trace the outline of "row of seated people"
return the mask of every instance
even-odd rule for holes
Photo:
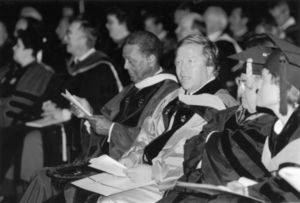
[[[208,128],[211,121],[220,122],[210,125],[216,128],[232,130],[236,130],[236,126],[247,123],[239,122],[231,128],[221,122],[233,122],[232,115],[236,113],[242,121],[246,121],[258,118],[249,107],[250,116],[238,108],[225,111],[226,117],[218,111],[237,104],[226,91],[222,89],[216,77],[217,73],[217,49],[215,45],[201,35],[193,35],[186,38],[179,44],[176,57],[176,73],[182,88],[178,89],[173,75],[163,73],[158,63],[161,45],[156,37],[146,32],[137,32],[128,37],[123,48],[123,55],[125,59],[125,66],[134,84],[124,88],[121,93],[116,96],[102,108],[102,116],[83,117],[87,121],[82,126],[82,140],[84,145],[89,145],[90,151],[84,151],[82,156],[75,161],[73,165],[82,165],[88,159],[106,152],[113,158],[118,160],[130,168],[127,172],[128,176],[135,181],[139,181],[147,179],[154,179],[157,184],[107,197],[95,197],[101,202],[109,201],[120,202],[156,202],[162,198],[164,191],[168,190],[174,186],[174,182],[183,175],[182,165],[184,157],[183,148],[185,141],[191,138],[187,143],[196,144],[193,148],[187,146],[187,150],[199,149],[195,160],[186,151],[185,158],[192,158],[193,166],[199,174],[199,182],[203,182],[205,153],[210,156],[213,152],[208,153],[209,141],[216,136],[203,136],[203,126],[208,123]],[[52,198],[65,189],[67,202],[76,201],[86,195],[69,185],[64,183],[59,186],[53,184],[52,172],[57,169],[46,169],[37,175],[32,181],[21,202],[43,202]],[[53,103],[48,103],[45,113],[55,116],[59,113],[69,115],[69,111],[56,108]],[[275,120],[274,115],[273,118],[262,118],[263,124],[257,124],[267,128],[266,134],[271,135],[272,119]],[[264,70],[263,81],[270,82],[271,73],[276,76],[280,70],[273,70],[268,71]],[[97,104],[91,108],[86,101],[77,98],[92,113],[97,114]],[[276,115],[279,102],[275,105],[265,104],[262,98],[260,106],[271,108]],[[253,99],[259,86],[253,87],[248,84],[241,83],[252,92],[251,99]],[[274,52],[276,55],[270,63],[275,67],[274,60],[278,62],[283,53]],[[82,24],[75,21],[69,28],[81,28]],[[251,123],[249,135],[253,135],[257,129]],[[294,109],[289,106],[287,117],[283,117],[285,122]],[[184,200],[187,195],[180,194],[175,201]],[[230,180],[223,181],[212,184],[224,184],[238,178],[234,177]],[[196,199],[200,196],[191,192],[190,196]],[[162,201],[177,192],[170,192]],[[258,164],[262,171],[267,172],[262,166]],[[244,173],[239,175],[254,178]],[[219,159],[215,162],[221,164],[223,160]],[[263,92],[260,96],[265,96],[268,92]],[[224,147],[229,148],[230,144],[226,143]],[[253,143],[255,147],[262,148],[262,144],[257,146]],[[283,42],[276,44],[279,48]],[[101,146],[100,151],[94,149]],[[210,168],[209,174],[214,174]],[[77,116],[82,117],[77,111]],[[291,81],[292,85],[298,86]],[[217,119],[220,114],[221,120]],[[276,84],[278,90],[280,85]],[[256,86],[256,81],[252,81]],[[195,181],[194,177],[190,180]],[[245,131],[244,127],[240,129]],[[208,197],[200,197],[204,199]]]
[[[123,88],[113,63],[107,55],[94,49],[96,37],[95,29],[85,19],[76,19],[70,24],[66,38],[67,44],[67,50],[72,56],[69,63],[67,75],[58,76],[54,74],[50,75],[46,80],[40,72],[26,67],[20,70],[24,71],[19,74],[9,69],[3,77],[8,83],[0,86],[5,90],[11,89],[13,94],[5,94],[7,102],[0,107],[3,120],[1,127],[2,142],[1,155],[4,159],[1,166],[6,179],[11,179],[18,171],[13,172],[12,164],[20,164],[21,171],[20,175],[25,185],[29,182],[33,174],[44,165],[43,146],[52,147],[59,142],[49,139],[47,135],[53,136],[53,128],[39,129],[24,126],[25,122],[38,117],[42,111],[43,116],[58,119],[70,120],[61,126],[74,138],[81,136],[80,131],[80,120],[73,117],[68,109],[68,103],[61,99],[60,93],[66,89],[79,97],[87,99],[92,108],[95,115],[102,113],[102,117],[90,117],[90,124],[94,118],[96,122],[106,122],[106,130],[100,130],[100,134],[109,135],[108,127],[114,135],[110,140],[117,143],[108,149],[114,152],[116,158],[129,148],[145,118],[151,114],[161,98],[178,87],[176,77],[163,71],[158,62],[162,51],[161,42],[152,34],[148,32],[138,32],[134,34],[126,41],[128,45],[124,49],[124,57],[127,61],[125,67],[128,71],[134,83]],[[107,136],[86,136],[83,132],[81,141],[82,151],[80,155],[76,157],[76,163],[83,164],[91,157],[99,155],[107,150],[98,147],[98,143],[106,142]],[[35,56],[42,45],[41,38],[36,31],[29,28],[23,31],[27,37],[18,36],[18,45],[33,59],[25,64],[38,63]],[[40,97],[30,103],[24,103],[25,99],[35,98],[34,92],[35,88],[40,89]],[[15,94],[19,94],[24,97],[15,103]],[[144,55],[151,55],[151,60],[146,61]],[[14,48],[14,58],[17,54],[17,48]],[[18,92],[20,86],[27,89]],[[22,152],[21,163],[17,160]],[[123,135],[130,140],[122,139]],[[1,189],[5,189],[6,181]],[[29,73],[34,76],[27,78]],[[28,91],[32,94],[25,95]],[[36,42],[41,43],[37,47]],[[113,97],[117,92],[121,93]],[[114,125],[110,126],[113,120]],[[14,112],[12,117],[10,112]],[[5,191],[0,191],[5,195]],[[41,103],[48,99],[49,101]],[[34,111],[37,111],[35,116]]]
[[[176,62],[176,71],[181,87],[162,99],[151,116],[145,119],[140,132],[128,152],[124,151],[122,156],[116,157],[111,149],[115,146],[114,133],[109,134],[109,155],[121,162],[129,168],[125,172],[135,182],[154,180],[155,184],[107,196],[88,193],[68,184],[63,185],[65,200],[69,202],[82,202],[87,198],[87,202],[237,202],[243,202],[249,200],[237,195],[209,195],[179,186],[175,186],[177,179],[188,182],[207,183],[217,185],[225,185],[242,194],[249,194],[264,201],[273,202],[299,201],[299,192],[287,182],[278,176],[278,171],[285,163],[299,164],[298,145],[298,114],[299,82],[298,77],[300,73],[297,57],[300,53],[300,49],[289,43],[271,36],[258,40],[260,45],[264,39],[264,46],[255,46],[234,57],[248,61],[241,76],[239,85],[243,105],[226,109],[234,104],[227,92],[221,89],[215,76],[216,70],[215,61],[217,50],[214,44],[202,36],[198,35],[192,35],[182,40],[177,49]],[[43,171],[34,178],[21,201],[26,202],[42,202],[50,199],[59,192],[57,186],[51,185],[56,181],[51,181],[51,176]],[[247,187],[237,182],[242,177],[258,181]],[[97,129],[95,123],[91,121],[92,128],[100,135],[104,132]],[[250,57],[256,64],[251,64]]]
[[[50,67],[40,62],[37,56],[44,46],[43,35],[29,21],[26,29],[18,32],[16,38],[17,44],[13,47],[14,59],[7,67],[1,69],[0,100],[1,162],[1,180],[5,181],[13,179],[14,174],[17,173],[25,183],[29,181],[34,171],[40,169],[44,166],[43,153],[43,146],[56,154],[59,149],[58,147],[54,148],[57,143],[58,137],[54,137],[40,136],[43,134],[53,134],[53,130],[60,134],[60,128],[52,128],[39,130],[25,126],[25,122],[39,118],[41,113],[46,117],[50,116],[55,117],[63,117],[71,121],[66,123],[64,127],[69,135],[71,136],[70,140],[78,139],[80,127],[80,121],[70,117],[70,112],[67,110],[69,105],[59,94],[66,89],[79,96],[87,99],[94,108],[97,113],[103,105],[117,93],[122,90],[122,86],[112,60],[104,53],[94,49],[97,36],[94,28],[89,22],[82,18],[78,18],[73,21],[68,30],[68,34],[66,37],[66,48],[71,57],[67,66],[67,71],[56,72]],[[21,168],[21,174],[17,171],[13,172],[14,167],[11,166],[21,162],[21,166],[15,168]],[[60,160],[55,160],[53,164],[61,162]],[[7,187],[3,183],[4,191]],[[78,146],[72,143],[73,148]],[[46,99],[51,101],[43,103]],[[51,159],[53,154],[49,153]]]
[[[125,67],[135,84],[127,87],[102,108],[103,115],[99,116],[85,117],[92,129],[83,124],[83,130],[89,139],[90,143],[103,146],[108,144],[108,154],[113,158],[118,160],[134,145],[134,149],[129,154],[141,156],[144,147],[151,142],[148,151],[147,164],[138,169],[142,171],[152,169],[148,166],[157,159],[156,163],[163,168],[168,166],[164,156],[176,156],[177,151],[181,149],[185,140],[201,131],[202,127],[213,115],[217,111],[237,104],[227,91],[223,89],[216,78],[217,48],[214,44],[201,35],[196,35],[181,44],[177,58],[178,67],[177,74],[183,88],[177,89],[175,77],[162,72],[158,64],[160,52],[160,43],[157,37],[147,32],[132,33],[126,40],[123,50],[123,55],[125,59]],[[21,201],[26,202],[42,202],[51,199],[57,201],[56,197],[64,187],[75,190],[62,181],[61,182],[53,177],[59,168],[43,170],[33,179]],[[181,163],[171,172],[177,174],[172,178],[177,179],[181,174]],[[166,155],[161,155],[160,159],[156,157],[160,151],[165,149],[167,145],[174,145],[171,150],[165,150]],[[165,87],[161,84],[167,79],[173,81],[173,88]],[[91,109],[86,101],[77,98],[87,109]],[[197,57],[204,47],[207,57]],[[90,157],[92,152],[95,157],[94,149],[85,154],[85,159]],[[137,128],[131,123],[135,122],[139,123]],[[164,94],[160,93],[160,88],[164,88]],[[150,99],[151,94],[155,93],[154,97]],[[194,62],[190,63],[191,55]],[[149,102],[145,108],[144,102]],[[181,137],[183,131],[186,137]],[[73,165],[78,165],[78,159]],[[123,164],[130,166],[129,162]],[[77,196],[76,190],[73,196]],[[98,134],[93,137],[93,133]]]

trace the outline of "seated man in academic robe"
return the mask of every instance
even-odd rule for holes
[[[153,116],[153,120],[156,120],[156,128],[163,126],[165,128],[160,135],[155,138],[147,145],[141,138],[119,161],[129,168],[125,172],[130,179],[137,183],[147,182],[153,180],[155,183],[151,185],[119,193],[105,197],[100,197],[98,202],[156,202],[161,198],[165,190],[173,186],[175,181],[183,174],[182,166],[183,156],[183,145],[186,139],[198,134],[202,129],[203,125],[214,116],[217,111],[236,104],[235,100],[230,96],[226,90],[222,89],[220,84],[215,75],[217,71],[217,66],[216,62],[217,54],[217,50],[216,45],[201,35],[197,34],[188,36],[178,46],[176,60],[176,69],[177,75],[181,84],[181,88],[177,91],[172,92],[172,96],[167,97],[160,103],[166,107],[158,106]]]
[[[178,180],[184,182],[209,184],[226,186],[228,182],[244,177],[250,179],[254,179],[271,175],[261,162],[261,156],[266,138],[270,135],[275,121],[275,115],[270,111],[264,108],[257,108],[256,105],[257,92],[260,87],[261,81],[261,72],[263,68],[262,64],[256,64],[247,63],[247,69],[244,65],[243,72],[239,79],[239,84],[238,93],[241,97],[242,105],[238,107],[234,107],[220,112],[205,126],[203,131],[199,135],[192,138],[185,143],[184,150],[185,161],[184,162],[184,175]],[[216,196],[210,195],[186,188],[180,187],[175,187],[175,189],[169,192],[160,202],[205,202],[209,200],[213,200]],[[266,54],[271,53],[271,49],[259,49],[255,47],[234,56],[237,60],[245,60],[255,54],[261,52],[261,58],[263,59],[262,51]],[[255,39],[261,43],[265,43],[270,42],[270,39],[259,37]]]
[[[139,132],[141,125],[146,117],[150,116],[162,98],[171,92],[178,88],[177,81],[174,75],[164,73],[158,62],[161,52],[161,43],[156,36],[148,32],[137,32],[132,34],[126,39],[123,51],[123,56],[125,59],[125,67],[128,71],[133,83],[124,88],[122,92],[117,95],[104,106],[101,111],[101,116],[96,115],[86,118],[89,124],[83,124],[82,130],[84,133],[82,134],[83,154],[74,165],[85,163],[90,157],[98,156],[104,152],[103,145],[108,145],[108,154],[115,159],[119,159],[125,151],[129,149]],[[49,176],[45,175],[49,169],[40,172],[33,180],[20,202],[43,202],[60,193],[63,187],[54,187]],[[86,105],[92,114],[93,110]],[[82,100],[78,98],[84,104],[88,104]],[[50,171],[56,170],[52,168]]]

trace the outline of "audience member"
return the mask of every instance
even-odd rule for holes
[[[250,44],[255,47],[250,47],[243,52],[237,54],[232,57],[238,60],[246,61],[254,56],[260,55],[261,59],[243,65],[242,74],[238,79],[239,81],[238,90],[241,101],[241,106],[230,108],[220,112],[206,125],[201,133],[187,141],[184,147],[185,158],[184,165],[184,175],[178,180],[186,182],[219,185],[225,185],[229,182],[245,177],[251,179],[255,179],[270,174],[261,162],[261,156],[265,140],[270,135],[275,119],[275,115],[263,108],[256,108],[257,91],[259,91],[262,78],[261,73],[264,66],[260,61],[264,59],[262,53],[269,54],[273,51],[270,47],[262,49],[257,45],[273,45],[272,41],[266,36],[258,36],[252,38]],[[204,202],[210,200],[214,200],[215,196],[209,196],[195,190],[180,187],[176,187],[172,192],[169,192],[167,196],[158,202],[184,202],[188,201],[195,202]]]
[[[268,34],[273,35],[279,37],[281,34],[280,30],[279,30],[277,25],[273,17],[269,13],[265,13],[267,14],[264,14],[258,22],[258,23],[255,27],[254,33],[255,32],[257,34]]]
[[[189,13],[182,17],[175,31],[177,36],[177,40],[178,42],[180,41],[189,35],[194,34],[199,34],[204,35],[206,34],[205,27],[202,16],[200,14],[192,12]]]
[[[187,14],[191,11],[191,5],[186,1],[185,1],[177,7],[174,12],[174,23],[178,25],[180,22],[183,16]]]
[[[271,4],[269,10],[270,13],[274,18],[281,33],[280,38],[289,40],[290,41],[299,45],[300,40],[299,33],[299,27],[294,17],[291,16],[290,9],[287,0],[276,0],[278,1],[271,2]]]
[[[7,84],[11,90],[9,95],[2,95],[1,99],[0,108],[1,115],[0,118],[1,144],[1,153],[0,157],[1,161],[1,178],[3,177],[3,173],[7,171],[8,167],[13,164],[13,158],[18,159],[24,135],[30,130],[23,126],[25,122],[39,117],[41,105],[41,101],[49,85],[50,80],[54,72],[51,68],[37,62],[37,54],[39,50],[41,50],[43,45],[42,36],[34,30],[28,29],[27,30],[18,32],[17,42],[13,49],[14,53],[13,58],[20,66],[17,70],[11,73],[9,71],[5,79],[9,81]],[[6,178],[10,180],[14,178],[13,168],[7,172]],[[6,182],[2,183],[2,189],[7,187]],[[3,193],[1,190],[2,195],[8,195]]]
[[[167,23],[164,16],[160,16],[159,14],[149,13],[151,14],[147,14],[144,20],[144,24],[145,30],[151,32],[157,36],[162,42],[163,46],[163,53],[161,57],[161,64],[164,70],[169,71],[167,72],[175,73],[175,66],[174,62],[175,54],[176,43],[176,39],[174,35],[167,27]]]
[[[229,21],[229,28],[232,33],[233,38],[234,38],[239,45],[243,48],[245,48],[244,43],[252,34],[253,36],[253,34],[248,27],[249,23],[249,22],[251,19],[249,15],[248,11],[245,10],[245,8],[239,7],[235,7],[231,12],[231,13],[228,19]]]
[[[236,90],[234,80],[234,76],[231,71],[231,69],[236,63],[236,61],[227,58],[227,56],[231,55],[240,51],[241,49],[235,40],[228,35],[225,31],[228,23],[227,13],[220,7],[211,6],[206,9],[203,15],[206,26],[207,36],[211,41],[215,42],[219,50],[220,75],[219,76],[221,80],[223,86],[227,88],[232,95],[235,96]]]
[[[131,23],[130,15],[123,10],[119,8],[112,8],[107,11],[106,16],[106,27],[109,33],[109,35],[113,42],[113,45],[111,45],[107,48],[107,52],[109,56],[113,59],[116,64],[117,71],[124,86],[128,85],[130,82],[130,78],[127,71],[124,68],[124,60],[122,56],[122,50],[124,43],[126,39],[129,35],[132,30],[131,29],[132,26]]]
[[[103,144],[109,144],[109,149],[108,154],[115,159],[119,159],[131,146],[139,132],[142,124],[146,117],[150,116],[162,98],[163,98],[170,92],[177,88],[176,78],[170,74],[163,73],[158,60],[161,53],[161,44],[157,37],[151,33],[147,32],[137,32],[130,35],[124,43],[123,51],[123,55],[125,59],[125,67],[128,71],[131,79],[134,83],[124,88],[124,90],[107,103],[101,110],[102,116],[97,116],[98,112],[96,107],[92,107],[84,100],[77,98],[81,103],[95,115],[87,118],[92,128],[91,133],[86,130],[82,136],[83,152],[82,156],[78,158],[80,165],[85,164],[91,158],[105,152],[103,148]],[[51,183],[51,178],[47,176],[45,170],[38,174],[33,180],[23,198],[23,202],[42,202],[58,194],[63,188],[55,188]],[[40,193],[38,188],[45,187],[45,193]],[[79,165],[77,160],[73,165]]]
[[[9,70],[9,65],[8,65],[12,60],[13,55],[12,50],[13,43],[9,36],[7,28],[4,22],[2,21],[0,21],[0,84],[4,83],[6,81],[2,80],[4,76]],[[1,96],[1,93],[0,94]]]

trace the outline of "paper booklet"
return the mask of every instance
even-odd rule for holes
[[[61,93],[62,96],[68,100],[77,107],[84,113],[85,113],[86,116],[92,116],[92,114],[80,104],[72,94],[69,94],[71,93],[67,90],[65,90],[65,93]]]
[[[41,128],[57,124],[60,124],[68,120],[69,119],[61,118],[57,119],[52,117],[46,117],[36,120],[28,122],[25,123],[26,126],[34,127],[38,128]]]
[[[203,184],[193,183],[177,181],[176,186],[187,188],[207,194],[211,195],[226,194],[230,194],[240,196],[247,198],[252,199],[259,202],[264,202],[264,200],[258,199],[254,197],[248,195],[244,195],[237,193],[234,191],[224,186],[219,185]]]
[[[102,173],[85,178],[72,182],[72,184],[84,189],[90,191],[107,196],[113,194],[132,189],[140,187],[154,184],[156,182],[152,181],[137,183],[133,182],[130,178],[128,178],[124,172],[124,170],[126,167],[110,157],[106,155],[101,156],[90,160],[91,167],[107,172],[106,173]]]
[[[102,156],[95,158],[94,158],[89,161],[91,163],[89,166],[103,171],[114,175],[117,176],[126,177],[126,174],[124,173],[124,169],[126,169],[126,167],[117,161],[113,159],[107,155],[102,155]]]
[[[128,177],[121,177],[106,173],[101,173],[96,175],[95,175],[82,179],[72,182],[72,184],[86,190],[91,191],[95,193],[101,194],[106,196],[110,195],[137,188],[154,184],[154,181],[139,183],[132,182]]]

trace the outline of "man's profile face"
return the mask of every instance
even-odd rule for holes
[[[107,27],[109,34],[109,35],[112,39],[113,41],[117,41],[121,39],[119,39],[120,33],[120,32],[124,32],[122,31],[124,26],[125,26],[124,24],[119,22],[118,18],[114,14],[111,14],[107,15],[106,29]]]
[[[229,21],[230,26],[230,30],[234,32],[235,31],[239,31],[240,27],[241,29],[243,25],[244,25],[242,15],[242,9],[241,8],[237,8],[233,9],[228,19]]]
[[[283,4],[281,5],[279,5],[270,10],[270,13],[274,18],[278,26],[282,26],[288,19],[290,17],[289,14],[289,9],[287,5]]]
[[[144,24],[145,30],[150,32],[156,35],[157,37],[160,34],[161,30],[160,28],[159,30],[159,23],[158,26],[155,22],[155,19],[152,17],[148,17],[150,18],[146,18],[144,22]]]
[[[176,72],[181,85],[186,91],[190,93],[195,91],[202,87],[210,78],[213,71],[212,67],[208,68],[206,64],[207,60],[203,53],[203,46],[196,44],[186,44],[178,48],[175,62],[176,68]]]
[[[21,39],[17,39],[17,42],[13,48],[13,56],[14,60],[18,63],[20,63],[25,59],[27,58],[30,53],[31,53],[33,52],[29,49],[26,49],[24,45],[22,40]]]
[[[192,26],[192,22],[193,20],[187,16],[186,16],[182,18],[177,27],[175,31],[177,38],[178,42],[179,41],[191,34],[193,34]]]
[[[65,36],[65,39],[67,47],[67,52],[73,55],[77,52],[78,48],[82,47],[85,42],[85,36],[83,32],[80,27],[81,26],[79,22],[72,22],[69,27]]]
[[[138,45],[136,45],[126,44],[123,49],[123,57],[125,60],[124,68],[128,71],[131,81],[135,83],[145,79],[145,78],[151,70],[151,69],[148,64],[146,56],[140,52],[140,49]]]

